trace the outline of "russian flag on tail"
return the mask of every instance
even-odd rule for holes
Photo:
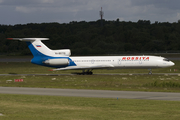
[[[36,45],[36,47],[41,47],[41,45]]]

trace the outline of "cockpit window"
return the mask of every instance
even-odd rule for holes
[[[166,58],[162,60],[169,62],[170,60]]]

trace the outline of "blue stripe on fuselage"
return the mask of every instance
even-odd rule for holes
[[[68,67],[66,66],[53,66],[45,64],[43,62],[49,59],[64,59],[65,58],[69,60],[69,65],[67,66],[76,66],[76,64],[72,61],[73,60],[68,57],[55,57],[44,55],[44,54],[40,52],[36,49],[35,48],[32,44],[31,42],[26,42],[28,46],[34,57],[31,61],[31,63],[40,65],[50,67],[60,68],[63,67]]]

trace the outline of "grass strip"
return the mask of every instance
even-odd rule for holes
[[[83,76],[79,75],[66,75],[62,76],[1,76],[0,81],[0,85],[6,87],[23,87],[54,88],[62,88],[67,89],[65,88],[72,89],[86,89],[105,90],[117,90],[138,91],[151,91],[172,92],[180,92],[180,76],[154,75],[103,75],[87,75]],[[23,82],[14,82],[14,79],[23,79]]]
[[[147,100],[140,100],[118,99],[96,98],[67,97],[51,96],[22,95],[12,95],[0,94],[0,113],[4,116],[0,116],[0,120],[25,120],[23,119],[30,120],[34,119],[43,120],[55,119],[68,120],[92,120],[96,119],[101,120],[109,119],[113,120],[126,119],[126,120],[131,119],[137,120],[141,119],[152,120],[170,120],[168,119],[178,120],[180,117],[180,108],[179,106],[180,102],[176,101],[169,101]]]

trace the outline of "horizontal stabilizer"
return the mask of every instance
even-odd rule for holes
[[[38,41],[45,40],[49,40],[49,38],[6,38],[9,40],[14,40],[27,41]]]
[[[53,69],[50,71],[64,70],[77,70],[90,69],[103,69],[101,68],[105,69],[108,68],[112,68],[115,66],[111,65],[96,65],[92,66],[70,66],[65,68],[61,68]]]

